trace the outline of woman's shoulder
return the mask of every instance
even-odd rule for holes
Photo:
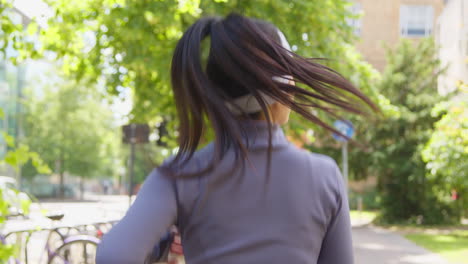
[[[187,157],[182,154],[179,158],[175,155],[170,156],[164,160],[158,168],[160,172],[164,174],[165,169],[170,167],[176,174],[190,174],[199,171],[205,167],[209,165],[208,161],[212,160],[213,150],[213,144],[209,144],[204,147],[194,152],[191,157]]]
[[[322,183],[319,185],[335,188],[342,184],[339,182],[342,181],[341,174],[338,166],[336,162],[332,157],[322,154],[295,147],[291,147],[285,154],[288,158],[292,164],[297,163],[304,163],[301,165],[297,164],[298,167],[305,167],[306,174],[310,178],[316,183]]]
[[[337,166],[337,164],[335,160],[329,156],[323,154],[312,152],[305,150],[304,149],[306,157],[307,156],[309,161],[312,165],[322,167],[320,168],[334,170]]]
[[[329,156],[322,154],[314,152],[301,148],[297,147],[294,145],[290,145],[284,152],[284,156],[288,156],[291,159],[303,161],[304,160],[309,164],[316,168],[317,167],[324,169],[333,169],[337,166],[335,160]]]

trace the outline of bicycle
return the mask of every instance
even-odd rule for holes
[[[48,264],[90,264],[94,263],[96,255],[97,247],[100,241],[98,238],[86,235],[77,235],[65,239],[63,244],[52,253],[49,258]]]
[[[9,260],[8,263],[25,264],[29,264],[28,247],[32,234],[39,231],[47,231],[48,233],[44,249],[37,263],[33,260],[34,264],[40,263],[55,264],[93,264],[95,258],[97,246],[102,236],[116,221],[111,221],[77,226],[55,226],[51,228],[43,228],[39,230],[21,230],[9,233],[4,236],[0,235],[0,239],[3,244],[7,244],[19,246],[17,258]],[[51,221],[59,221],[65,216],[62,214],[47,216]],[[44,260],[44,254],[46,254],[46,258]]]
[[[104,222],[74,227],[81,234],[77,235],[74,235],[64,238],[62,245],[55,250],[49,260],[48,264],[73,264],[77,263],[84,264],[90,264],[94,263],[96,254],[97,247],[104,233],[110,229],[117,221],[113,221],[111,222]],[[89,227],[94,228],[94,230],[89,230]]]
[[[50,231],[47,238],[45,248],[43,252],[47,254],[47,264],[57,264],[62,263],[66,264],[77,263],[93,263],[95,257],[97,246],[101,240],[93,236],[80,234],[80,231],[78,227],[68,226],[63,226],[59,227],[55,226]],[[64,214],[57,214],[55,215],[46,216],[54,222],[63,220]],[[42,261],[43,256],[41,256],[40,261]]]

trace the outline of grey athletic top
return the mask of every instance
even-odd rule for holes
[[[167,178],[156,169],[146,179],[135,201],[125,216],[104,238],[97,251],[97,264],[142,264],[154,246],[166,233],[171,225],[177,223],[181,233],[182,243],[187,264],[257,264],[261,263],[278,264],[292,263],[297,264],[353,264],[351,232],[348,203],[342,177],[336,164],[331,158],[299,149],[287,141],[280,127],[274,126],[272,133],[272,143],[271,170],[268,176],[266,167],[267,163],[268,133],[266,122],[246,122],[248,151],[248,160],[244,164],[234,164],[234,153],[229,153],[212,172],[201,177],[175,180]],[[182,169],[187,172],[202,168],[209,161],[213,151],[213,145],[209,145],[197,152],[189,164]]]

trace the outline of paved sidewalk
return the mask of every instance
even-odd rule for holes
[[[437,264],[448,264],[448,262],[443,259],[438,255],[427,250],[417,245],[394,232],[371,226],[353,227],[353,239],[355,251],[355,263],[358,264]]]
[[[369,225],[371,219],[361,218],[358,217],[352,220],[353,230],[353,236],[355,251],[355,264],[449,264],[441,258],[441,257],[418,246],[396,233]],[[65,219],[60,223],[73,225],[78,224],[82,224],[82,221],[93,221],[97,219],[117,218],[121,217],[128,207],[128,197],[122,196],[106,196],[102,197],[88,197],[91,201],[85,202],[47,202],[42,204],[42,208],[47,208],[50,212],[61,211],[65,213]],[[47,227],[51,225],[51,221],[43,217],[40,211],[41,208],[34,204],[32,208],[31,219],[25,220],[9,221],[5,228],[8,229],[16,229],[33,228],[38,225]],[[38,253],[31,257],[40,255],[43,245],[44,240],[43,233],[38,233],[37,241],[34,243]],[[100,202],[90,202],[97,199]]]

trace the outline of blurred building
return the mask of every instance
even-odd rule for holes
[[[5,54],[0,53],[0,107],[5,115],[0,122],[0,131],[3,131],[16,138],[21,134],[21,129],[19,117],[20,117],[21,107],[20,101],[22,96],[22,92],[25,85],[26,66],[24,63],[15,65],[9,61],[9,58],[17,56],[18,52],[11,47],[11,45],[6,48]],[[22,24],[29,23],[30,19],[18,10],[14,9],[7,15],[15,22],[13,23]],[[4,139],[0,136],[0,158],[4,155],[7,149]]]
[[[23,96],[23,92],[26,82],[26,69],[27,65],[24,63],[20,63],[16,65],[10,62],[10,58],[18,56],[18,52],[11,45],[6,48],[5,53],[0,53],[0,108],[3,112],[4,116],[0,120],[0,131],[5,132],[11,136],[16,140],[21,137],[23,132],[21,126],[21,116],[22,108],[21,101]],[[8,15],[14,23],[21,24],[26,24],[30,22],[30,18],[25,15],[25,14],[14,8],[8,12]],[[0,159],[4,157],[8,148],[7,144],[2,136],[0,136]],[[15,173],[12,167],[4,166],[0,168],[0,174],[3,175],[13,176]]]
[[[393,48],[402,38],[417,39],[433,35],[436,24],[437,18],[442,12],[446,0],[353,0],[354,4],[353,8],[353,12],[357,14],[362,14],[361,18],[349,21],[355,29],[355,33],[361,38],[357,44],[357,48],[363,55],[365,59],[380,71],[384,69],[386,62],[386,47]]]
[[[443,94],[454,91],[459,83],[462,81],[468,84],[468,0],[448,0],[444,9],[438,19],[435,34],[435,39],[440,47],[439,56],[443,65],[447,65],[447,72],[439,78],[439,92]]]

